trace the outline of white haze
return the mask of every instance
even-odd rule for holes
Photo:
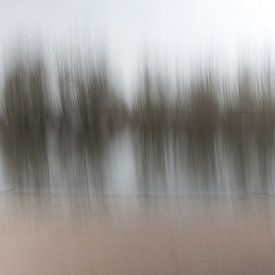
[[[9,48],[10,44],[22,37],[30,39],[40,37],[49,47],[61,49],[73,43],[87,45],[95,42],[105,46],[115,72],[121,79],[126,91],[130,84],[136,82],[136,71],[140,64],[139,61],[145,52],[152,58],[164,63],[169,68],[184,68],[190,72],[190,64],[196,64],[209,57],[219,64],[223,64],[230,67],[235,64],[237,59],[240,55],[244,58],[256,58],[267,49],[272,52],[272,48],[275,41],[275,2],[271,0],[141,0],[137,1],[123,0],[0,0],[0,44],[3,50]]]

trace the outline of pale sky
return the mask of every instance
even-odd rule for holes
[[[235,58],[242,52],[252,56],[268,47],[272,49],[275,42],[275,0],[141,0],[137,1],[129,0],[0,0],[0,45],[2,49],[8,48],[11,42],[16,40],[19,36],[31,38],[37,36],[45,40],[48,45],[62,47],[76,41],[84,44],[88,41],[99,41],[105,44],[112,64],[117,74],[122,76],[122,81],[126,85],[133,81],[140,58],[145,49],[152,55],[159,58],[167,64],[182,64],[188,66],[198,59],[210,56],[226,63],[235,62]]]

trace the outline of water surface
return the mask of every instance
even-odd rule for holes
[[[0,256],[3,261],[0,268],[0,274],[187,274],[274,274],[275,270],[275,208],[273,164],[274,160],[273,133],[260,131],[252,132],[248,129],[236,132],[211,130],[200,127],[185,132],[156,129],[149,131],[133,131],[128,129],[109,135],[90,137],[48,134],[42,138],[35,136],[22,137],[15,142],[6,137],[2,139],[0,166],[1,178],[0,209]]]

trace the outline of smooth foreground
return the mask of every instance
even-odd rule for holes
[[[140,196],[117,196],[99,197],[71,196],[33,195],[5,192],[0,195],[0,274],[11,275],[89,274],[128,274],[212,274],[275,274],[275,198],[271,196],[236,196],[232,198],[220,196],[144,197]]]

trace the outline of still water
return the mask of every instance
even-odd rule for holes
[[[248,129],[234,132],[206,130],[202,128],[183,132],[171,130],[157,129],[150,131],[140,131],[125,129],[120,132],[86,138],[78,135],[73,136],[63,132],[56,135],[49,133],[44,137],[23,136],[15,142],[4,136],[1,141],[0,168],[1,185],[0,202],[0,256],[1,260],[0,274],[190,274],[275,274],[275,229],[274,162],[273,133],[265,130],[264,125],[261,131],[252,132]]]

